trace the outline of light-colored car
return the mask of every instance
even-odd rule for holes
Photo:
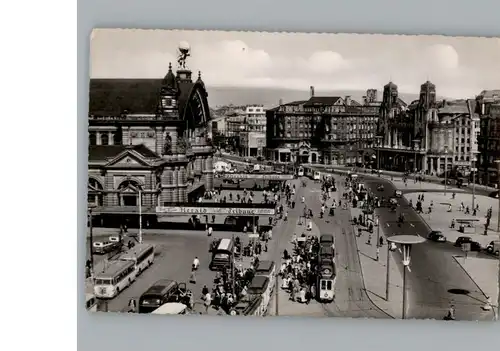
[[[486,248],[486,251],[491,254],[495,254],[496,256],[500,256],[500,240],[495,240],[497,241],[491,241]]]

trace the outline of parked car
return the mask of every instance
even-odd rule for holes
[[[495,254],[496,256],[500,256],[500,240],[494,240],[496,241],[491,241],[486,248],[486,251],[491,254]]]
[[[435,242],[446,242],[446,238],[442,233],[441,231],[431,231],[428,235],[428,239]]]
[[[461,236],[456,239],[454,246],[457,247],[462,247],[463,243],[464,244],[470,243],[470,251],[481,251],[481,247],[480,243],[477,242],[472,240],[470,237],[466,236]]]
[[[403,194],[401,190],[396,190],[394,194],[395,197],[401,198]]]

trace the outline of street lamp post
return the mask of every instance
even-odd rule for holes
[[[377,136],[375,137],[377,144],[377,173],[380,178],[380,144],[382,137],[383,136]]]
[[[471,159],[471,163],[472,181],[472,210],[476,209],[475,208],[475,177],[477,169],[476,167],[476,163],[477,159],[474,157],[472,158]]]
[[[411,249],[412,245],[420,244],[427,240],[417,235],[398,235],[387,238],[388,244],[393,243],[398,244],[402,246],[403,259],[402,262],[404,267],[403,272],[403,288],[402,315],[402,319],[406,319],[407,300],[406,277],[406,271],[409,270]]]
[[[92,225],[93,217],[92,212],[92,208],[91,206],[88,210],[89,230],[89,236],[90,236],[89,240],[90,264],[90,276],[93,280],[94,274],[94,269],[93,240],[93,223]]]
[[[414,161],[415,183],[417,179],[417,169],[418,171],[417,162],[417,151],[419,148],[420,140],[416,139],[414,141],[413,139],[414,145]]]
[[[500,233],[500,160],[498,160],[496,161],[497,167],[497,179],[498,185],[497,187],[499,192],[498,193],[498,197],[499,201],[498,206],[498,210],[497,229],[497,233]]]
[[[142,191],[140,188],[138,192],[139,202],[139,225],[138,240],[141,245],[143,240],[142,235]]]
[[[445,162],[444,179],[444,193],[445,197],[447,193],[447,165],[448,155],[447,157],[448,151],[448,145],[444,145]]]

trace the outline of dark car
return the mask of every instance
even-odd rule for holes
[[[428,239],[435,242],[446,242],[446,237],[439,231],[431,231],[428,235]]]
[[[470,243],[470,251],[481,251],[481,247],[480,243],[477,242],[472,240],[470,237],[466,236],[460,236],[462,237],[458,237],[454,245],[456,247],[462,247],[463,244],[467,244]]]
[[[319,239],[320,245],[330,246],[333,246],[334,244],[334,239],[333,235],[328,234],[324,234],[320,236],[320,241]]]

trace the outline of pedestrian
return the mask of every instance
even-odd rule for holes
[[[212,298],[210,292],[209,292],[205,295],[204,302],[205,308],[205,312],[208,313],[208,310],[211,304],[212,300]]]
[[[196,284],[196,276],[195,271],[197,271],[193,268],[191,271],[189,282],[195,284]]]
[[[199,257],[195,257],[192,264],[192,270],[194,271],[198,270],[200,263],[199,259],[197,258]]]
[[[207,234],[210,238],[211,235],[212,237],[213,229],[210,225],[207,230]]]
[[[131,313],[136,313],[137,311],[136,300],[132,298],[132,299],[129,300],[128,307],[128,312]]]

